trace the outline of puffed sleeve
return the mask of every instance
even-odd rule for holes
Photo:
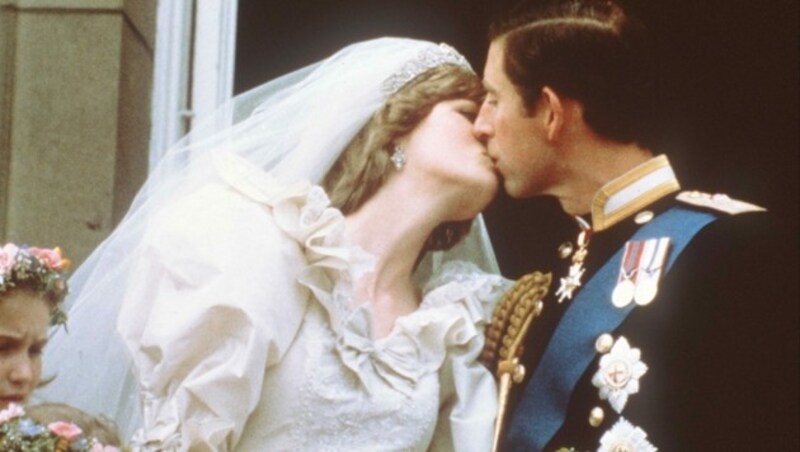
[[[487,324],[494,306],[502,294],[511,285],[509,281],[497,275],[486,274],[470,264],[455,262],[448,265],[442,270],[442,274],[434,284],[441,285],[430,294],[432,298],[440,296],[462,301],[454,304],[463,310],[462,322],[455,323],[450,330],[447,341],[449,346],[447,356],[440,370],[440,394],[441,400],[439,416],[430,451],[486,452],[491,450],[497,406],[497,388],[493,374],[477,360],[485,344],[483,330]]]
[[[303,263],[303,257],[297,242],[288,239],[275,224],[269,209],[223,184],[206,187],[171,206],[148,227],[138,252],[138,262],[131,277],[118,322],[118,329],[133,360],[140,383],[143,406],[144,426],[135,441],[145,450],[229,451],[236,446],[249,415],[259,400],[265,371],[280,361],[293,341],[306,309],[308,295],[296,280]]]

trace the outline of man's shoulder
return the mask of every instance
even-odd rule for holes
[[[768,246],[767,243],[774,242],[781,233],[781,221],[774,214],[758,204],[734,198],[722,193],[708,193],[695,190],[681,192],[676,195],[660,201],[653,206],[657,217],[675,208],[692,213],[703,213],[713,215],[714,219],[700,228],[687,246],[689,250],[708,245],[711,252],[720,252],[722,256],[725,251],[752,251],[754,246]],[[679,220],[676,227],[682,227]],[[724,250],[718,247],[725,246]]]
[[[775,251],[782,235],[782,222],[774,213],[754,203],[733,198],[723,194],[712,194],[695,191],[685,191],[675,197],[675,205],[695,211],[712,213],[716,218],[700,231],[689,245],[690,250],[705,249],[709,254],[716,255],[718,260],[732,254],[738,255],[757,254]]]
[[[711,194],[698,191],[684,191],[663,203],[666,207],[665,211],[676,207],[686,211],[713,215],[714,219],[696,231],[675,263],[677,269],[684,269],[699,278],[724,281],[729,284],[734,275],[751,273],[758,268],[770,268],[776,265],[781,252],[783,232],[781,219],[772,212],[754,203],[737,199],[724,194]]]
[[[712,194],[695,190],[680,192],[675,198],[679,203],[719,213],[731,215],[735,215],[754,212],[762,212],[767,210],[764,207],[745,201],[733,198],[726,194],[720,193]]]

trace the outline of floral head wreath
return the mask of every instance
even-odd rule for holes
[[[11,403],[7,409],[0,411],[0,451],[36,451],[91,452],[117,452],[121,449],[116,447],[103,445],[95,438],[87,438],[79,427],[71,422],[59,421],[50,423],[46,425],[41,424],[26,415],[24,410],[21,406]]]
[[[0,295],[16,287],[24,287],[32,289],[55,304],[51,316],[51,325],[60,325],[66,323],[66,314],[61,310],[60,305],[67,293],[66,272],[71,265],[71,261],[63,257],[61,251],[58,247],[51,249],[22,246],[18,246],[13,243],[9,243],[0,248]]]

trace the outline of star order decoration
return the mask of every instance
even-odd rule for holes
[[[567,276],[560,279],[560,286],[555,295],[558,297],[558,302],[560,303],[567,299],[571,300],[575,290],[581,286],[581,279],[585,271],[583,264],[588,252],[588,246],[592,232],[591,226],[586,221],[579,217],[575,218],[581,228],[577,241],[578,249],[573,255]]]
[[[626,338],[620,337],[614,344],[610,351],[600,359],[599,368],[592,379],[592,384],[599,388],[599,397],[604,400],[608,400],[610,405],[617,413],[621,413],[627,402],[630,395],[639,392],[639,380],[646,372],[648,368],[645,363],[641,361],[641,351],[637,348],[631,348]]]
[[[560,278],[560,286],[556,293],[559,302],[563,302],[565,298],[571,300],[575,290],[581,286],[581,278],[585,270],[583,267],[573,265],[569,269],[569,274],[565,277]]]
[[[647,433],[640,428],[632,424],[624,418],[620,418],[611,429],[605,432],[600,440],[600,446],[597,452],[656,452],[657,448],[652,445],[647,439]]]

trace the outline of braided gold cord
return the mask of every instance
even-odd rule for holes
[[[531,285],[532,275],[525,275],[517,281],[514,284],[503,296],[494,310],[491,322],[486,332],[486,340],[483,352],[481,356],[481,360],[489,369],[494,369],[495,367],[499,345],[502,339],[514,306],[519,300],[524,292],[529,289]]]
[[[496,370],[498,359],[505,360],[518,356],[521,351],[521,345],[526,327],[526,323],[530,325],[530,320],[537,315],[541,309],[541,301],[548,292],[552,277],[550,273],[533,272],[522,277],[504,294],[493,313],[491,323],[487,329],[485,345],[480,358],[481,362],[490,369]]]
[[[492,317],[492,323],[487,331],[486,343],[481,358],[482,362],[495,372],[499,382],[498,389],[498,409],[495,425],[492,452],[498,452],[503,433],[509,396],[513,384],[524,382],[525,368],[519,361],[522,351],[522,344],[533,321],[541,312],[543,306],[542,301],[548,292],[553,275],[534,272],[521,277],[502,298]]]
[[[499,356],[501,360],[508,360],[520,356],[522,342],[533,318],[537,317],[541,313],[542,307],[542,299],[546,296],[551,280],[551,276],[534,272],[530,287],[527,291],[523,292],[520,299],[515,305],[504,339],[504,345],[499,352]]]

